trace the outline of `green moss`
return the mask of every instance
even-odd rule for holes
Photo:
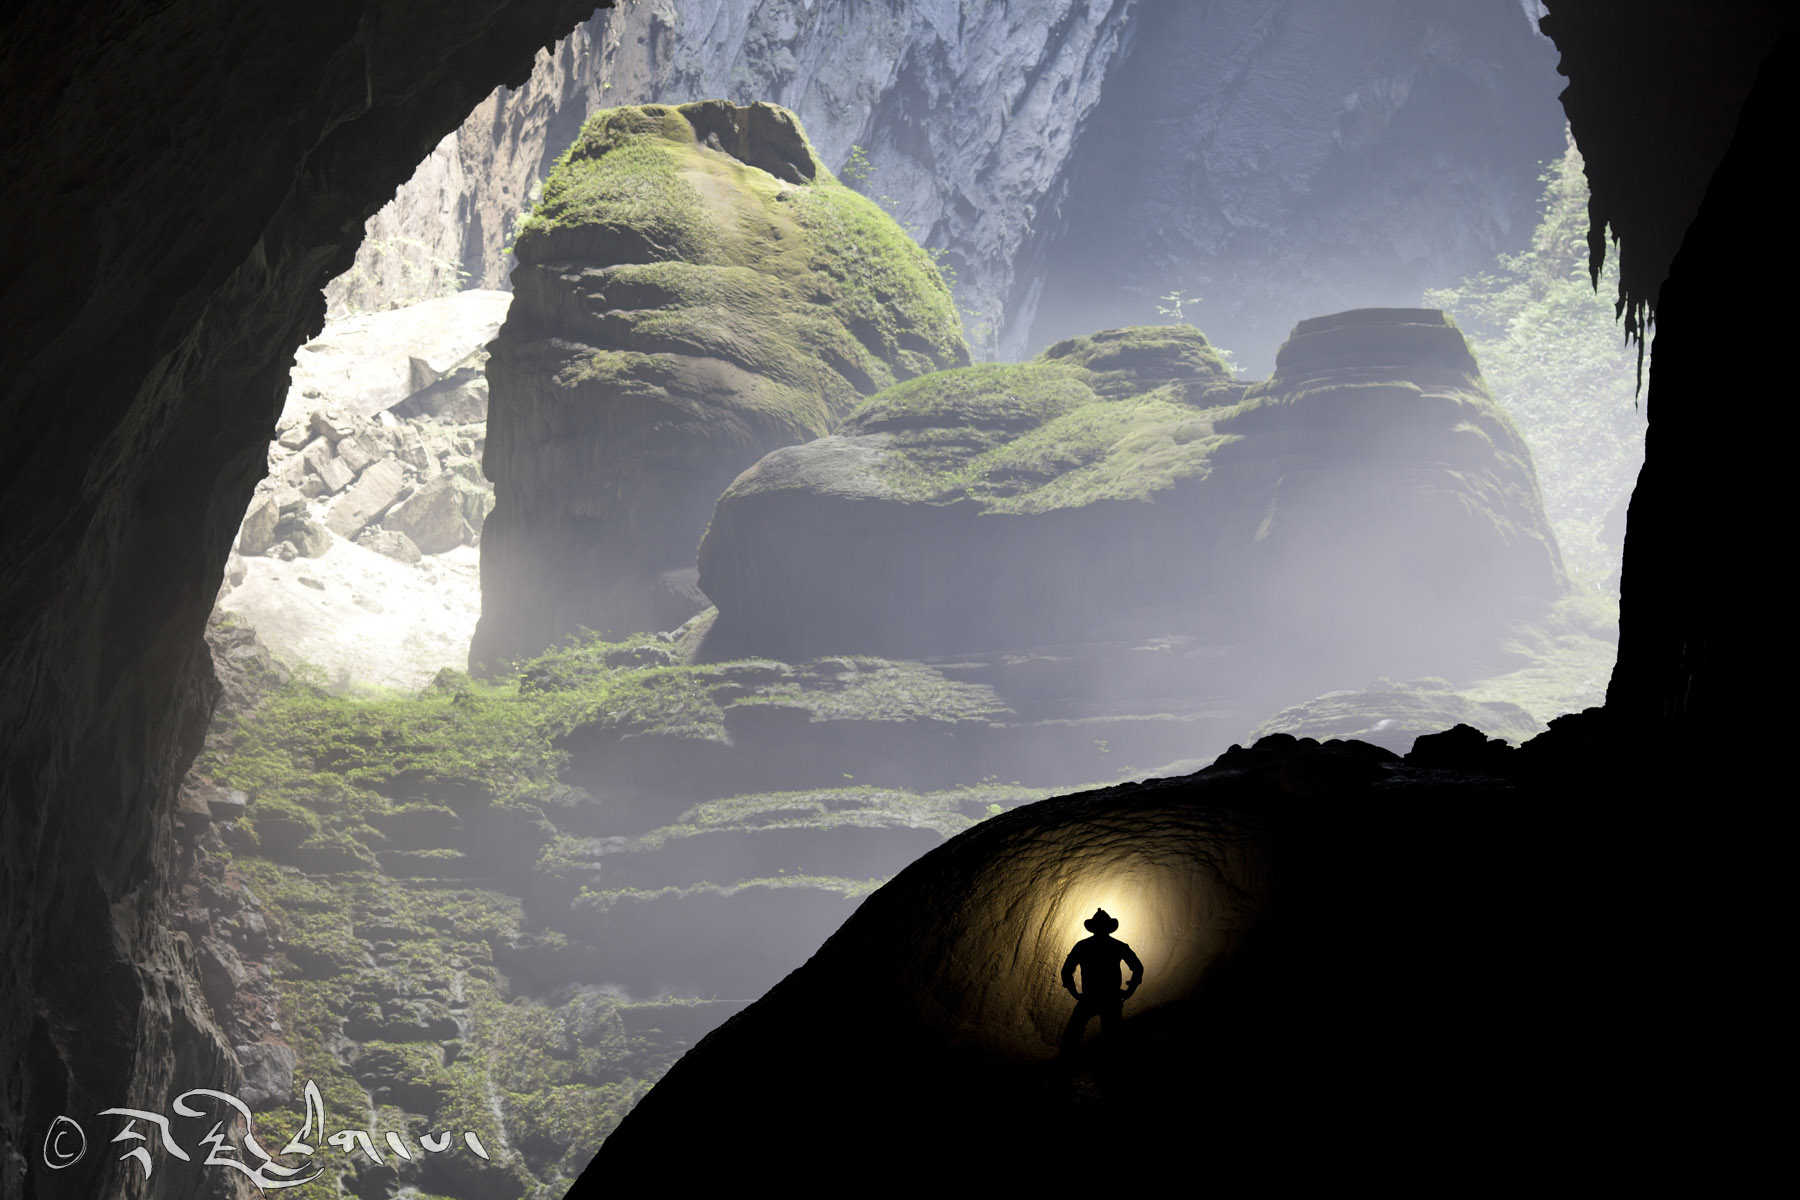
[[[1513,624],[1505,648],[1519,665],[1516,669],[1464,684],[1459,691],[1473,702],[1513,704],[1533,715],[1538,722],[1546,724],[1554,717],[1604,703],[1606,689],[1617,658],[1617,602],[1585,592],[1562,597],[1539,621]]]
[[[515,677],[488,683],[448,673],[416,697],[340,698],[293,683],[222,735],[244,753],[214,753],[206,764],[214,780],[250,791],[252,817],[302,833],[289,857],[339,852],[353,859],[335,873],[244,852],[233,863],[259,899],[274,938],[282,1033],[298,1054],[297,1083],[317,1082],[334,1128],[475,1130],[497,1161],[491,1168],[459,1150],[452,1176],[423,1182],[455,1196],[478,1190],[557,1193],[678,1052],[680,1045],[624,1033],[610,998],[587,994],[557,1006],[510,999],[514,972],[592,952],[573,929],[546,929],[529,915],[524,899],[479,883],[418,875],[413,867],[439,860],[464,868],[460,850],[430,845],[435,836],[467,837],[470,854],[491,853],[495,837],[519,841],[532,904],[594,882],[592,840],[558,834],[536,801],[560,795],[561,738],[580,726],[711,738],[736,705],[793,704],[811,720],[986,720],[1005,711],[991,690],[961,683],[920,664],[842,657],[799,665],[760,659],[691,667],[656,637],[617,643],[581,639],[527,663]],[[1041,793],[995,784],[922,795],[847,785],[845,789],[705,805],[690,815],[697,827],[716,828],[734,811],[745,824],[763,823],[781,806],[793,821],[886,823],[955,833],[994,805],[1024,803]],[[881,881],[780,875],[704,892],[736,896],[799,888],[855,899]],[[305,1118],[299,1102],[268,1106],[258,1118],[285,1141]],[[386,833],[407,849],[387,852],[403,880],[368,868]],[[318,1198],[344,1195],[334,1169],[309,1189]],[[610,903],[590,892],[573,906],[589,916]],[[424,1035],[454,1016],[461,1036]]]
[[[638,846],[650,849],[697,834],[724,829],[783,828],[827,829],[842,826],[873,826],[894,825],[935,830],[947,838],[963,831],[997,808],[1005,810],[1055,794],[1049,789],[1036,789],[996,781],[928,792],[861,786],[744,795],[703,802],[682,813],[677,823],[639,837]]]
[[[1000,718],[1010,712],[990,687],[954,681],[926,664],[870,658],[833,658],[786,668],[783,678],[763,684],[752,693],[735,697],[733,705],[777,704],[809,711],[813,721],[844,720],[873,721],[983,721]]]
[[[1215,414],[1242,395],[1197,331],[1123,330],[1058,344],[1033,363],[980,366],[939,373],[901,384],[868,400],[851,415],[840,431],[847,436],[886,435],[877,469],[881,486],[894,496],[937,504],[973,501],[989,514],[1036,513],[1108,500],[1148,501],[1180,481],[1204,478],[1213,455],[1233,437],[1214,428]]]
[[[985,364],[940,372],[893,386],[865,402],[848,418],[841,432],[855,434],[927,429],[965,430],[1000,435],[1030,429],[1098,399],[1081,375],[1058,364],[1041,363]]]
[[[546,179],[542,200],[522,225],[514,248],[522,264],[581,262],[605,264],[582,279],[588,309],[606,312],[611,335],[605,348],[566,363],[557,377],[576,403],[647,401],[703,413],[727,407],[751,415],[784,441],[816,437],[862,396],[907,377],[969,361],[953,299],[931,258],[880,208],[831,177],[789,114],[765,107],[765,131],[785,140],[772,154],[800,164],[809,182],[781,178],[718,148],[722,106],[705,103],[674,108],[656,105],[596,112]]]
[[[933,260],[873,201],[829,179],[805,189],[793,202],[796,224],[808,234],[808,267],[829,282],[825,291],[837,321],[852,332],[868,351],[876,389],[912,375],[968,362],[969,357],[952,296]]]
[[[1114,398],[1133,396],[1172,384],[1178,387],[1183,401],[1200,406],[1234,402],[1241,392],[1230,366],[1198,329],[1182,324],[1119,328],[1058,342],[1039,356],[1039,361],[1082,368],[1096,393]]]
[[[520,262],[542,262],[545,256],[568,250],[567,234],[608,236],[621,242],[665,247],[689,261],[710,261],[719,255],[718,239],[705,220],[703,200],[694,183],[681,175],[681,166],[695,140],[692,129],[678,111],[660,106],[606,110],[593,115],[584,125],[574,144],[561,155],[544,183],[541,201],[519,227],[513,249]]]
[[[886,879],[851,879],[833,876],[808,875],[795,873],[755,879],[747,879],[723,886],[706,883],[691,887],[671,887],[652,889],[587,890],[582,893],[573,904],[574,911],[592,917],[602,917],[622,907],[671,898],[684,899],[704,894],[725,898],[734,898],[759,891],[796,889],[824,891],[837,894],[847,899],[860,899],[882,886]]]

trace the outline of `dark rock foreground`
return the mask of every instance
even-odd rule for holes
[[[1561,1062],[1597,963],[1575,964],[1545,922],[1559,905],[1594,899],[1577,877],[1586,830],[1576,823],[1547,851],[1542,825],[1573,776],[1557,748],[1592,736],[1605,719],[1595,711],[1563,720],[1531,750],[1511,751],[1465,726],[1421,742],[1406,760],[1372,745],[1271,736],[1197,774],[1048,800],[987,821],[920,859],[866,901],[810,961],[685,1056],[610,1136],[570,1196],[586,1200],[671,1158],[701,1128],[713,1152],[685,1169],[694,1186],[723,1185],[745,1162],[772,1161],[789,1135],[804,1169],[851,1184],[925,1187],[949,1165],[936,1154],[893,1155],[896,1143],[944,1141],[968,1181],[1091,1181],[1149,1170],[1172,1155],[1202,1163],[1208,1184],[1225,1187],[1381,1177],[1404,1187],[1466,1169],[1543,1120],[1561,1120],[1568,1097],[1539,1095],[1519,1109],[1540,1070],[1580,1080],[1619,1049],[1604,1038],[1589,1046],[1589,1062]],[[1092,1026],[1079,1052],[1058,1057],[1072,1006],[1057,971],[1096,906],[1116,916],[1146,970],[1117,1039]],[[747,1086],[768,1120],[733,1111]],[[1524,877],[1512,865],[1528,851],[1537,865]],[[1500,1178],[1529,1152],[1489,1168]]]

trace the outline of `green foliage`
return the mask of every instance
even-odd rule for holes
[[[1636,351],[1626,344],[1609,298],[1617,289],[1616,255],[1607,261],[1597,292],[1588,275],[1587,192],[1581,157],[1571,142],[1566,153],[1544,172],[1544,212],[1527,251],[1500,257],[1495,271],[1461,281],[1456,287],[1426,292],[1423,303],[1449,312],[1463,329],[1495,399],[1514,420],[1532,451],[1545,508],[1573,580],[1610,591],[1616,584],[1621,548],[1617,508],[1630,492],[1643,459],[1644,415],[1635,398]]]
[[[1169,318],[1171,324],[1187,324],[1189,320],[1184,311],[1184,305],[1198,305],[1204,301],[1200,298],[1187,299],[1185,289],[1177,289],[1159,298],[1163,303],[1157,304],[1157,312],[1161,315]]]
[[[927,792],[849,784],[844,787],[734,796],[700,803],[682,813],[677,823],[641,836],[637,846],[648,849],[719,830],[790,828],[823,829],[848,826],[930,828],[949,838],[974,824],[976,819],[1054,795],[1052,790],[1003,783],[991,778],[974,784]]]
[[[859,145],[852,145],[848,159],[837,173],[839,179],[854,188],[867,181],[873,172],[873,167],[863,147]]]
[[[993,513],[1041,512],[1106,499],[1144,500],[1178,480],[1205,475],[1211,455],[1231,438],[1214,430],[1209,410],[1243,395],[1199,332],[1152,326],[1059,343],[1035,361],[1022,364],[984,364],[906,382],[872,397],[840,427],[844,434],[886,433],[890,438],[879,466],[882,484],[898,496],[938,503],[974,500]]]
[[[1158,298],[1161,302],[1156,305],[1158,314],[1169,319],[1169,323],[1175,325],[1187,325],[1192,323],[1187,310],[1204,302],[1202,297],[1188,297],[1185,289],[1176,289]],[[1213,352],[1233,376],[1240,374],[1242,370],[1229,350],[1214,346]]]
[[[878,206],[898,223],[902,230],[928,257],[948,292],[954,297],[958,294],[959,282],[951,251],[946,247],[926,245],[921,239],[921,230],[917,224],[903,220],[898,210],[898,203],[892,196],[882,195],[874,198]],[[963,338],[969,346],[984,354],[990,351],[997,331],[991,315],[986,310],[962,305],[959,300],[955,305]],[[838,174],[839,180],[860,192],[874,172],[874,166],[861,145],[853,145],[848,159]]]
[[[1510,630],[1505,649],[1519,668],[1462,687],[1459,692],[1471,702],[1513,704],[1532,713],[1541,722],[1604,702],[1606,689],[1617,656],[1618,606],[1613,598],[1587,592],[1564,597],[1539,621],[1518,623]]]
[[[596,112],[544,182],[542,198],[520,226],[513,251],[527,268],[554,260],[606,264],[581,285],[620,327],[596,351],[570,356],[556,377],[571,405],[686,407],[698,414],[729,410],[757,436],[798,442],[820,436],[863,396],[901,379],[969,361],[950,287],[932,260],[877,205],[830,175],[796,127],[782,152],[810,169],[811,183],[792,183],[699,139],[696,127],[718,118],[706,106],[647,105]]]
[[[513,244],[515,256],[533,262],[567,244],[558,234],[579,235],[582,245],[656,246],[687,262],[716,262],[721,251],[717,233],[705,218],[704,204],[697,188],[680,170],[686,149],[694,144],[692,130],[676,110],[661,106],[604,110],[589,119],[572,145],[558,159],[544,182],[541,200],[519,226]]]

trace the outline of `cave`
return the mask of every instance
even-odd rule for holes
[[[1788,663],[1779,645],[1753,650],[1761,584],[1729,587],[1726,572],[1765,560],[1773,472],[1746,453],[1712,392],[1757,396],[1783,446],[1785,368],[1756,333],[1774,321],[1767,297],[1795,257],[1782,233],[1783,166],[1795,119],[1795,17],[1788,7],[1552,2],[1545,22],[1571,83],[1563,99],[1592,184],[1593,253],[1621,255],[1621,317],[1646,343],[1646,399],[1659,418],[1629,515],[1620,655],[1604,707],[1557,726],[1497,784],[1476,750],[1448,750],[1406,802],[1361,820],[1331,798],[1366,796],[1366,768],[1354,755],[1284,772],[1246,751],[1234,788],[1308,800],[1271,832],[1298,882],[1278,894],[1287,939],[1242,957],[1210,1001],[1249,1031],[1225,1058],[1246,1092],[1146,1088],[1189,1098],[1154,1110],[1149,1130],[1172,1138],[1198,1118],[1237,1142],[1221,1178],[1344,1178],[1350,1167],[1267,1158],[1298,1143],[1345,1155],[1358,1179],[1537,1178],[1554,1167],[1592,1185],[1683,1178],[1717,1187],[1754,1168],[1774,1119],[1732,1081],[1743,1064],[1765,1060],[1780,1030],[1770,951],[1778,905],[1755,727]],[[201,633],[281,405],[293,350],[324,321],[320,287],[350,264],[368,216],[495,84],[522,81],[534,52],[585,17],[591,4],[516,0],[445,14],[423,4],[155,4],[19,8],[0,23],[0,110],[7,133],[4,371],[5,577],[1,583],[5,976],[0,1052],[12,1066],[0,1102],[0,1196],[175,1195],[131,1182],[130,1165],[98,1156],[60,1175],[36,1165],[56,1116],[159,1098],[196,1077],[236,1082],[234,1058],[197,997],[194,967],[166,923],[175,787],[197,748],[217,690]],[[784,983],[754,1020],[791,1037],[779,1062],[734,1059],[724,1038],[634,1116],[583,1186],[597,1196],[623,1172],[668,1171],[698,1112],[720,1124],[713,1170],[793,1136],[825,1171],[861,1162],[870,1143],[845,1139],[834,1077],[804,1074],[825,1049],[850,1076],[886,1060],[942,1065],[899,1076],[867,1117],[894,1143],[949,1135],[1048,1175],[1072,1130],[1119,1132],[1115,1108],[1036,1110],[1032,1078],[1013,1079],[993,1112],[941,1094],[944,1079],[983,1080],[993,1048],[922,1043],[902,1028],[860,1060],[831,1039],[848,1028],[805,1020],[809,983]],[[779,1069],[781,1122],[770,1134],[702,1102],[709,1073]],[[883,947],[905,931],[867,911],[856,955],[828,947],[819,969],[867,983],[883,979]],[[1367,955],[1335,897],[1358,885],[1403,931]],[[1320,1022],[1312,999],[1349,978],[1365,990]],[[941,855],[905,877],[932,898]],[[1490,951],[1513,972],[1491,991],[1480,984]],[[1212,1048],[1172,1033],[1189,1062]],[[1167,800],[1107,797],[1108,812]],[[1078,886],[1063,907],[1109,902]]]

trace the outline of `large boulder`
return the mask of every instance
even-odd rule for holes
[[[1275,376],[1252,387],[1236,382],[1198,332],[1182,326],[1117,330],[1060,343],[1029,364],[978,366],[903,383],[869,400],[830,437],[772,453],[738,478],[722,497],[699,555],[700,587],[720,608],[710,650],[800,657],[853,650],[911,657],[1100,637],[1203,630],[1285,646],[1313,667],[1351,670],[1355,683],[1381,671],[1444,671],[1502,619],[1529,613],[1564,588],[1557,548],[1543,516],[1527,448],[1490,399],[1459,331],[1440,313],[1424,310],[1360,310],[1300,323],[1284,347]]]
[[[675,108],[657,105],[603,111],[590,119],[545,186],[544,198],[516,239],[515,300],[487,363],[491,405],[484,466],[499,502],[483,536],[483,616],[470,658],[477,663],[535,652],[582,626],[615,634],[678,623],[693,611],[659,611],[659,575],[690,567],[714,501],[734,477],[771,449],[817,437],[870,394],[904,379],[969,360],[951,295],[929,257],[876,205],[838,183],[814,154],[795,118],[779,107],[710,101]]]

